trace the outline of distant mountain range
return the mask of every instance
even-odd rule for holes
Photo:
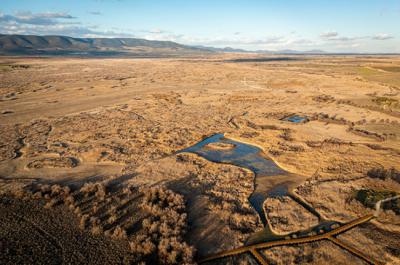
[[[169,41],[157,41],[134,38],[76,38],[64,36],[47,36],[25,35],[8,35],[0,34],[0,55],[60,55],[117,56],[141,56],[145,57],[158,56],[171,56],[191,54],[208,53],[213,52],[210,50],[184,45]]]
[[[184,45],[170,41],[159,41],[136,38],[76,38],[65,36],[48,36],[26,35],[12,35],[0,34],[0,55],[13,56],[17,55],[26,56],[78,56],[119,57],[165,57],[186,56],[199,55],[224,52],[229,53],[268,54],[302,55],[335,54],[358,54],[356,53],[330,53],[320,50],[296,51],[298,50],[279,50],[277,51],[263,50],[250,51],[242,49],[230,48],[232,47],[219,48],[204,46],[194,46]]]
[[[200,46],[195,46],[195,47],[212,51],[218,52],[245,53],[266,54],[323,54],[328,53],[322,50],[309,50],[305,51],[291,50],[288,49],[284,50],[270,51],[272,50],[258,50],[252,51],[241,49],[233,48],[229,47],[219,48],[204,46],[198,45]]]

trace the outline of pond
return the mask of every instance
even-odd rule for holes
[[[288,117],[287,117],[281,120],[292,122],[295,123],[300,123],[308,121],[307,117],[305,117],[297,115],[293,115]]]
[[[288,172],[281,168],[272,160],[267,157],[260,148],[252,145],[237,141],[224,137],[224,134],[216,134],[207,138],[192,146],[182,150],[179,152],[187,152],[194,153],[208,160],[213,162],[230,164],[249,169],[255,173],[255,190],[249,198],[250,203],[260,216],[262,222],[266,225],[267,221],[265,215],[263,207],[264,202],[267,197],[283,196],[287,194],[288,190],[287,186],[289,174]],[[275,175],[278,179],[278,181],[270,181]]]

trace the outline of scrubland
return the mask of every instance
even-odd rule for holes
[[[400,59],[394,56],[292,56],[286,61],[273,56],[247,60],[248,55],[227,54],[187,59],[90,59],[68,58],[0,58],[0,236],[0,264],[32,263],[53,264],[67,263],[86,264],[194,264],[200,258],[216,252],[242,246],[252,234],[263,229],[262,221],[247,200],[254,189],[254,175],[251,171],[230,165],[213,163],[193,154],[177,152],[215,133],[224,133],[228,137],[258,146],[282,168],[306,179],[295,188],[295,193],[327,219],[345,223],[375,210],[370,206],[380,197],[400,193]],[[399,264],[400,220],[397,201],[385,206],[379,218],[340,235],[343,240],[384,263]],[[270,264],[364,264],[361,260],[329,242],[315,242],[309,244],[268,249],[263,252]],[[288,197],[266,199],[264,208],[274,233],[284,234],[311,227],[319,221],[311,213]],[[249,264],[253,262],[250,254],[216,261],[222,264]],[[293,114],[308,117],[303,123],[292,123],[284,119]],[[223,149],[230,146],[214,146]]]

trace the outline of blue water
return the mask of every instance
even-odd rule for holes
[[[250,169],[252,171],[257,175],[262,176],[269,176],[286,174],[287,172],[279,167],[276,163],[264,156],[261,149],[255,146],[235,141],[224,137],[224,134],[216,134],[188,148],[182,150],[179,152],[189,152],[197,154],[213,162],[226,163]],[[211,143],[218,143],[216,142],[234,145],[232,149],[216,149],[208,148],[207,145]]]
[[[282,181],[280,185],[276,185],[272,188],[269,181],[271,176],[284,175],[288,175],[288,172],[282,169],[273,161],[265,156],[260,148],[251,145],[225,138],[223,134],[215,134],[188,148],[182,150],[179,152],[187,152],[194,153],[205,158],[206,159],[213,162],[230,164],[249,169],[255,173],[255,189],[249,198],[250,203],[259,215],[262,222],[266,225],[267,222],[264,211],[263,204],[267,197],[282,196],[287,194],[287,188]],[[206,146],[211,143],[223,143],[232,145],[232,148],[226,149],[214,149]],[[265,185],[266,181],[269,185]]]
[[[298,115],[295,115],[291,116],[285,119],[285,120],[295,123],[300,123],[304,121],[306,121],[307,118],[306,117],[302,117]]]

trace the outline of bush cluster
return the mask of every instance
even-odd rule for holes
[[[185,242],[184,243],[183,237],[186,232],[187,226],[184,200],[182,196],[171,191],[163,187],[153,187],[145,191],[143,200],[141,207],[150,215],[142,221],[142,229],[130,243],[130,247],[133,253],[140,256],[142,260],[149,260],[158,262],[160,264],[193,264],[194,249]]]
[[[400,172],[396,170],[396,169],[392,167],[393,168],[386,169],[382,167],[375,167],[377,168],[373,168],[367,172],[367,175],[372,178],[378,178],[383,180],[392,179],[397,182],[400,183]]]
[[[47,200],[47,203],[45,204],[45,208],[50,208],[56,205],[63,203],[68,196],[70,195],[71,191],[69,187],[68,186],[62,187],[60,185],[56,184],[49,186],[51,185],[44,184],[40,184],[34,188],[33,189],[32,194],[33,192],[33,198],[39,199],[43,198]],[[31,194],[30,191],[29,194]]]
[[[357,190],[354,195],[354,198],[360,202],[366,207],[371,208],[373,209],[378,201],[398,195],[396,192],[390,191],[380,191],[369,189],[360,189],[362,190]],[[400,215],[400,199],[396,199],[398,200],[393,200],[385,202],[382,204],[382,208],[386,210],[392,210],[394,211],[396,215]]]
[[[88,197],[94,195],[100,200],[104,200],[107,193],[107,191],[105,185],[101,183],[85,183],[85,185],[79,190]]]
[[[22,190],[18,192],[19,196],[46,200],[45,208],[49,208],[59,204],[66,204],[80,219],[79,228],[88,230],[94,235],[105,235],[113,239],[128,240],[131,251],[139,265],[144,262],[148,264],[193,264],[194,248],[188,245],[183,239],[187,229],[187,218],[184,197],[164,187],[142,188],[138,191],[143,195],[139,207],[141,215],[146,217],[142,219],[140,229],[133,235],[128,234],[126,223],[119,221],[119,216],[123,213],[122,206],[130,204],[129,196],[137,192],[137,188],[125,187],[115,192],[107,191],[107,184],[102,182],[87,183],[72,193],[71,188],[58,185],[39,184],[31,186],[29,190]],[[123,195],[117,195],[121,190]]]

